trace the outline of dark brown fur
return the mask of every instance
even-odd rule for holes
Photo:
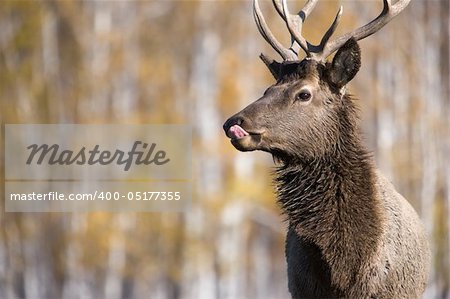
[[[372,158],[367,152],[360,138],[357,113],[353,100],[346,94],[345,86],[356,74],[360,66],[360,54],[358,44],[351,40],[338,51],[332,63],[322,64],[312,60],[304,60],[300,62],[266,63],[277,81],[262,97],[231,118],[224,124],[224,128],[236,148],[242,151],[261,150],[271,153],[280,164],[276,171],[276,184],[279,203],[287,217],[289,224],[286,245],[286,255],[288,267],[289,289],[293,298],[418,298],[424,290],[428,275],[429,255],[426,238],[417,215],[406,201],[376,169]],[[234,138],[230,129],[237,125],[250,134],[242,138]],[[303,101],[298,95],[305,92],[313,94],[309,100]]]

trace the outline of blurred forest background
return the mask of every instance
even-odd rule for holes
[[[0,298],[166,298],[170,299],[255,298],[288,298],[284,245],[285,223],[275,202],[271,179],[272,161],[268,154],[260,153],[239,153],[230,145],[221,128],[225,119],[259,97],[273,80],[258,56],[261,51],[276,56],[258,33],[253,19],[251,1],[0,1],[0,107],[2,123],[103,123],[126,124],[169,123],[192,124],[194,140],[194,188],[192,209],[184,213],[5,213],[3,201],[0,206]],[[424,221],[432,243],[433,263],[431,279],[424,298],[450,298],[450,160],[449,0],[413,0],[407,9],[377,34],[361,42],[363,57],[362,69],[349,87],[358,98],[366,140],[381,169],[418,211]],[[304,26],[307,37],[316,43],[326,30],[341,3],[344,7],[343,20],[337,31],[337,36],[375,18],[381,10],[382,0],[329,1],[320,2]],[[288,32],[269,2],[262,0],[261,6],[275,35],[288,44]],[[295,12],[303,6],[304,1],[289,1],[290,9]]]

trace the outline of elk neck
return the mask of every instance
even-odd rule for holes
[[[362,143],[356,123],[356,112],[352,109],[347,109],[349,114],[342,114],[339,126],[340,135],[332,150],[319,157],[302,160],[294,160],[290,163],[285,162],[276,170],[275,179],[278,196],[278,201],[287,217],[290,227],[295,230],[298,237],[314,243],[319,248],[324,259],[335,271],[333,275],[340,275],[342,278],[334,278],[345,285],[353,283],[354,271],[375,253],[383,229],[382,208],[381,200],[376,196],[375,187],[376,174],[373,159]]]

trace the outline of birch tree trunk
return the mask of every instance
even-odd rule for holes
[[[82,298],[86,299],[97,298],[91,287],[90,283],[93,279],[92,274],[86,272],[81,263],[82,251],[83,250],[82,245],[79,240],[80,236],[84,234],[87,226],[87,218],[85,213],[73,213],[69,219],[69,223],[67,231],[70,237],[67,246],[64,259],[65,263],[65,271],[62,294],[62,298],[67,299],[73,299]]]

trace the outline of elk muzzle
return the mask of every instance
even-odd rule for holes
[[[237,150],[244,151],[251,151],[260,149],[261,141],[261,137],[262,132],[253,131],[249,128],[247,126],[249,122],[246,118],[241,115],[241,112],[231,117],[224,123],[223,128],[227,137],[229,137],[232,144]]]

